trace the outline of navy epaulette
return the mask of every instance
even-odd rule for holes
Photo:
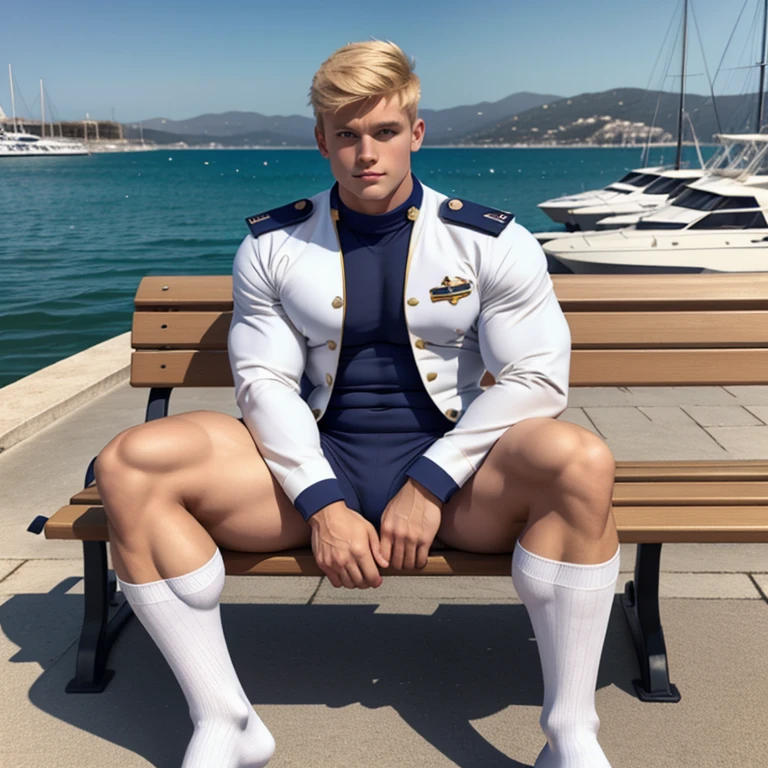
[[[468,201],[453,198],[443,201],[438,214],[446,221],[480,231],[497,237],[514,218],[513,214]]]
[[[257,237],[262,234],[302,222],[311,216],[313,209],[313,203],[308,199],[302,199],[290,204],[273,209],[269,211],[245,218],[253,237]]]

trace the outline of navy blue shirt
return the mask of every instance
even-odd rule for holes
[[[406,262],[413,223],[406,215],[411,207],[420,208],[423,196],[421,184],[413,176],[413,190],[408,199],[394,210],[376,216],[353,211],[340,200],[337,183],[331,190],[331,207],[339,211],[338,231],[344,263],[346,294],[346,308],[340,356],[336,379],[328,406],[318,425],[321,432],[364,433],[412,433],[442,435],[454,425],[435,405],[424,386],[410,346],[403,305]],[[458,488],[452,478],[432,460],[420,457],[406,473],[445,503]],[[323,507],[344,497],[336,479],[316,482],[300,494],[294,503],[306,519]]]

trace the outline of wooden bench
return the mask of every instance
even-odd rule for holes
[[[572,331],[571,387],[590,386],[749,385],[768,384],[768,273],[744,274],[658,275],[552,275],[556,293]],[[680,701],[679,691],[670,681],[658,600],[661,547],[664,542],[768,542],[768,461],[619,461],[613,503],[621,543],[638,543],[634,579],[626,584],[621,600],[637,651],[642,678],[633,682],[642,701]],[[149,388],[146,421],[166,416],[173,387],[233,387],[226,346],[232,307],[230,276],[144,277],[136,294],[132,333],[131,386]],[[84,488],[49,519],[39,516],[28,529],[47,538],[82,540],[84,551],[84,619],[73,680],[67,685],[67,692],[101,692],[114,673],[105,667],[111,644],[132,610],[116,590],[115,574],[107,568],[107,526],[93,474],[94,458],[86,472]],[[309,549],[261,554],[222,551],[227,573],[234,575],[322,575]],[[445,549],[432,552],[423,571],[381,571],[385,575],[511,575],[511,555],[480,555]],[[487,373],[483,383],[493,385]]]

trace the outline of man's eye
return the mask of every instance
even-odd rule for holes
[[[381,129],[380,134],[384,134],[387,133],[391,135],[395,135],[396,133],[393,129],[385,128],[386,129]]]
[[[341,138],[348,138],[353,136],[354,135],[352,132],[348,131],[341,131],[337,133],[337,136]]]

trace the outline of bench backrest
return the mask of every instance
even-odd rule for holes
[[[768,272],[758,273],[595,275],[552,274],[555,292],[572,331],[571,387],[593,386],[750,385],[768,383]],[[228,276],[153,276],[143,278],[136,294],[133,322],[131,384],[136,387],[188,387],[233,386],[227,351],[227,339],[232,313],[232,277]],[[487,372],[482,383],[490,386],[494,381]]]

